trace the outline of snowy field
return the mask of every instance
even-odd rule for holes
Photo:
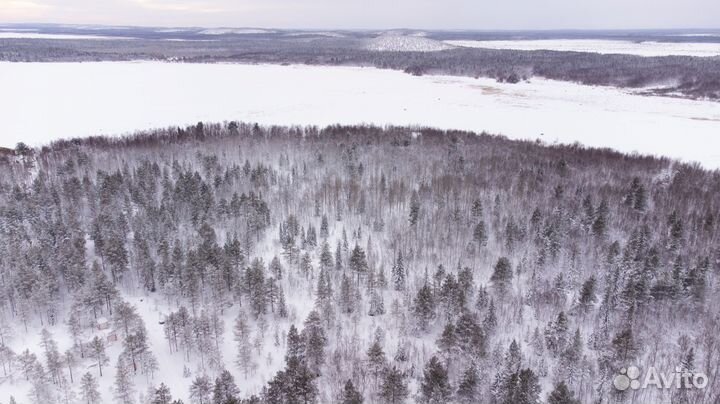
[[[422,37],[419,35],[403,35],[388,34],[382,35],[367,41],[365,48],[369,50],[385,52],[432,52],[445,50],[454,48],[456,47],[445,42]]]
[[[0,39],[54,39],[59,40],[78,39],[101,40],[111,39],[115,40],[122,39],[135,39],[130,37],[114,36],[90,35],[58,34],[50,34],[25,31],[4,31],[0,33]]]
[[[668,156],[701,163],[709,168],[720,168],[720,103],[635,95],[623,90],[536,79],[526,83],[505,84],[489,79],[437,76],[417,77],[395,71],[370,68],[218,64],[176,64],[152,62],[96,63],[0,63],[0,118],[4,125],[0,146],[12,147],[19,141],[41,146],[53,139],[101,134],[120,134],[148,128],[190,124],[200,121],[244,120],[264,124],[311,124],[320,125],[361,123],[419,125],[501,133],[511,138],[540,139],[546,142],[581,143],[588,146],[609,147],[624,151]]]
[[[720,43],[679,43],[647,41],[643,42],[635,42],[618,40],[584,39],[552,39],[550,40],[512,40],[482,41],[466,40],[444,41],[450,45],[467,47],[497,49],[530,50],[545,50],[564,51],[587,52],[605,54],[626,54],[650,57],[655,56],[670,56],[668,55],[711,57],[720,55]]]

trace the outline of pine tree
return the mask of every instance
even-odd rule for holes
[[[285,296],[282,288],[278,286],[278,309],[277,313],[280,318],[287,318],[288,316],[287,305],[286,306]]]
[[[384,268],[381,267],[378,271],[378,275],[376,281],[377,287],[382,290],[386,289],[388,285],[387,280],[385,274]]]
[[[367,351],[368,363],[375,380],[375,384],[377,386],[378,378],[383,370],[387,364],[387,360],[385,354],[379,342],[376,339]]]
[[[271,313],[275,313],[279,298],[279,292],[280,294],[279,288],[274,278],[272,277],[267,279],[265,288],[266,296],[267,303],[270,305]]]
[[[292,358],[295,358],[299,360],[304,360],[305,355],[305,351],[304,342],[294,325],[291,325],[287,335],[287,348],[285,360],[288,361]]]
[[[322,247],[322,251],[320,257],[320,263],[321,269],[329,270],[333,267],[334,263],[334,258],[331,252],[329,243],[325,240]]]
[[[455,327],[452,321],[448,321],[445,326],[443,331],[440,337],[437,342],[437,344],[441,352],[444,353],[447,358],[451,358],[457,346],[457,340],[455,332]]]
[[[517,388],[514,395],[513,403],[520,404],[534,404],[539,401],[540,387],[538,378],[531,369],[522,369],[519,373]]]
[[[456,395],[460,403],[474,403],[478,401],[479,389],[479,382],[476,365],[473,362],[465,371],[462,375],[459,383]]]
[[[74,383],[73,370],[74,367],[77,366],[77,359],[73,350],[69,348],[62,357],[62,361],[67,368],[69,373],[71,383]]]
[[[612,341],[612,346],[615,359],[624,363],[630,359],[634,358],[637,350],[631,328],[627,328],[616,334]]]
[[[505,357],[505,367],[511,372],[515,372],[519,371],[522,359],[521,353],[519,345],[515,339],[513,339],[509,347]]]
[[[384,381],[382,383],[380,395],[388,404],[396,404],[403,403],[407,397],[409,393],[406,381],[404,375],[394,366],[386,372]]]
[[[267,400],[270,404],[295,403],[316,403],[318,392],[315,382],[316,374],[309,369],[304,362],[300,361],[296,358],[291,358],[287,363],[285,370],[278,372],[275,377],[269,384],[268,395],[273,398]]]
[[[355,388],[351,380],[349,378],[345,383],[344,387],[341,400],[341,404],[362,404],[364,400],[361,393]]]
[[[402,252],[398,251],[397,257],[394,263],[392,270],[392,274],[393,286],[396,291],[401,291],[405,290],[406,275],[404,265]]]
[[[133,372],[136,373],[139,369],[140,362],[143,357],[149,353],[149,348],[147,342],[146,332],[144,327],[138,327],[137,331],[127,335],[123,342],[123,353],[128,359],[132,367]]]
[[[193,404],[211,404],[211,392],[212,388],[211,383],[208,377],[204,375],[202,375],[195,378],[192,383],[190,387],[190,399]]]
[[[95,336],[91,342],[90,347],[90,351],[91,355],[97,364],[98,366],[99,374],[102,378],[102,366],[109,363],[109,359],[106,354],[105,349],[105,345],[102,339],[96,336]]]
[[[370,306],[368,314],[370,316],[379,316],[385,314],[385,310],[383,298],[382,293],[375,289],[371,290],[370,302]]]
[[[135,392],[130,365],[122,354],[118,359],[116,367],[114,392],[116,400],[121,404],[133,404],[135,401],[133,397]]]
[[[417,191],[413,191],[410,202],[410,206],[409,221],[411,226],[415,226],[418,222],[420,210],[420,204],[419,197]]]
[[[312,262],[312,260],[309,253],[306,253],[302,255],[300,266],[301,273],[307,278],[312,276],[314,272]]]
[[[592,229],[594,235],[598,238],[603,238],[606,234],[608,223],[608,218],[609,210],[607,200],[603,199],[597,209],[595,215],[595,221],[593,222]]]
[[[564,350],[568,341],[568,321],[565,313],[561,311],[558,315],[555,321],[549,323],[545,331],[545,346],[555,355],[557,355]]]
[[[579,404],[582,402],[578,399],[575,399],[573,393],[570,391],[565,383],[561,381],[555,385],[553,390],[548,396],[547,400],[547,404]]]
[[[447,370],[438,359],[436,356],[433,356],[425,367],[420,389],[422,394],[423,401],[428,403],[439,404],[443,404],[449,401],[452,389],[449,382]]]
[[[247,379],[249,372],[254,366],[252,355],[252,348],[250,340],[250,330],[245,312],[241,308],[236,319],[233,331],[234,333],[234,339],[237,345],[237,354],[235,362],[238,367],[243,370],[244,376]]]
[[[458,347],[466,354],[472,357],[479,358],[485,355],[487,340],[487,326],[481,327],[475,314],[471,312],[464,312],[458,319],[455,326],[455,331]]]
[[[340,307],[343,313],[350,314],[354,312],[356,303],[355,294],[354,290],[347,275],[343,273],[341,280],[340,293],[339,291],[340,303]]]
[[[513,273],[511,264],[508,258],[504,257],[500,257],[497,261],[490,279],[498,292],[498,296],[502,296],[508,289],[513,277]]]
[[[695,360],[695,353],[694,348],[690,348],[687,353],[682,359],[681,364],[681,369],[687,372],[694,372],[695,368],[694,364]]]
[[[497,317],[495,311],[494,299],[491,299],[486,316],[484,317],[482,325],[486,333],[491,334],[493,333],[497,326]]]
[[[523,369],[506,376],[502,382],[502,386],[495,390],[494,394],[499,401],[504,404],[536,404],[539,402],[540,388],[538,378],[531,369]]]
[[[139,319],[139,316],[135,307],[124,301],[117,304],[113,318],[113,322],[115,326],[123,331],[122,335],[126,336],[132,332],[134,332]]]
[[[151,404],[172,404],[172,396],[168,387],[162,382],[159,387],[155,389],[151,399]]]
[[[47,374],[40,363],[36,363],[31,379],[32,385],[30,396],[35,404],[51,403],[55,401],[52,387],[47,379]]]
[[[47,329],[43,328],[41,332],[41,345],[44,350],[47,369],[54,384],[58,384],[60,381],[60,370],[62,366],[62,362],[60,354],[58,350],[57,344],[53,338],[52,334]]]
[[[626,198],[625,203],[631,206],[635,210],[641,212],[645,210],[647,206],[647,199],[646,190],[644,186],[640,181],[640,177],[634,177],[632,181],[629,194]]]
[[[236,403],[239,404],[239,398],[240,392],[233,378],[229,371],[223,370],[216,379],[213,391],[212,404],[232,404]]]
[[[483,286],[478,289],[475,307],[477,311],[483,311],[488,305],[490,301],[490,298],[488,293],[485,287]]]
[[[325,331],[322,327],[320,316],[317,311],[313,310],[310,313],[304,323],[304,327],[302,333],[303,342],[305,347],[305,359],[309,368],[313,371],[318,372],[325,359],[325,353],[324,349],[328,342]]]
[[[323,239],[327,239],[329,236],[329,228],[328,219],[327,217],[324,213],[321,220],[320,233],[320,237]]]
[[[446,276],[441,287],[439,297],[440,302],[445,311],[447,317],[449,318],[455,313],[459,312],[464,306],[464,295],[460,289],[458,283],[455,279],[455,276],[451,273]]]
[[[20,365],[20,369],[25,377],[26,381],[29,381],[32,374],[38,362],[36,355],[32,353],[26,348],[18,357],[18,361]]]
[[[257,258],[253,260],[251,265],[246,271],[246,284],[248,289],[251,311],[254,317],[257,318],[267,312],[266,286],[264,273],[265,269],[264,263],[261,259]]]
[[[283,277],[283,268],[281,263],[278,257],[274,256],[270,264],[269,269],[270,272],[276,279],[281,280]]]
[[[430,322],[435,316],[435,304],[432,291],[428,285],[424,285],[418,292],[415,298],[413,308],[414,313],[418,321],[419,328],[424,331],[428,328]]]
[[[338,241],[336,246],[335,257],[335,267],[336,271],[338,271],[342,270],[343,266],[342,252],[341,245],[340,241]]]
[[[353,250],[350,259],[350,268],[353,272],[357,274],[358,282],[361,275],[367,273],[368,269],[368,265],[365,253],[362,248],[356,245]]]
[[[481,220],[475,226],[473,232],[473,238],[475,242],[477,242],[480,247],[483,247],[487,245],[488,237],[485,222]]]
[[[112,277],[114,285],[120,280],[126,271],[129,262],[128,257],[128,253],[125,244],[126,241],[124,235],[116,234],[118,235],[112,234],[104,243],[104,250],[103,255],[106,259],[111,270]]]
[[[587,311],[590,307],[590,306],[596,302],[595,289],[596,284],[596,280],[594,276],[592,276],[583,283],[578,301],[579,305],[583,311]]]
[[[482,216],[484,208],[480,199],[475,199],[472,204],[471,213],[474,218],[478,218]]]
[[[97,382],[95,378],[88,372],[81,377],[80,383],[80,389],[82,401],[85,404],[100,404],[102,400],[99,391],[99,387]]]

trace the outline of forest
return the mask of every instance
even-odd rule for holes
[[[720,274],[720,172],[666,159],[584,147],[509,140],[501,136],[418,127],[337,126],[323,127],[278,127],[231,121],[145,131],[117,138],[97,137],[56,141],[39,149],[20,144],[0,157],[0,403],[238,404],[313,403],[493,403],[502,404],[651,403],[713,403],[720,399]],[[612,381],[627,366],[707,374],[707,387],[619,390]]]
[[[299,64],[337,66],[372,66],[377,68],[398,70],[415,75],[448,75],[491,78],[504,82],[515,83],[537,77],[583,84],[635,89],[641,90],[649,94],[697,99],[720,100],[720,59],[715,57],[669,56],[653,57],[619,54],[604,54],[540,50],[530,51],[503,49],[458,48],[434,52],[385,52],[366,49],[367,41],[377,33],[358,31],[342,31],[339,37],[293,32],[290,37],[284,33],[274,33],[224,36],[216,40],[199,39],[195,33],[171,34],[142,30],[122,32],[140,36],[133,40],[118,39],[84,40],[0,39],[0,61],[23,62],[55,62],[156,60],[191,63],[250,63]],[[508,33],[490,33],[483,35],[471,32],[430,32],[427,37],[440,39],[475,38],[504,38]],[[619,38],[637,40],[689,40],[687,37],[648,34],[644,36],[623,36]],[[531,38],[546,38],[549,34],[536,34]],[[710,41],[715,37],[705,37],[701,40]],[[168,35],[178,35],[169,39]]]

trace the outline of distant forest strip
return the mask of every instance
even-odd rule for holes
[[[647,89],[646,93],[695,99],[720,100],[720,57],[708,58],[682,56],[646,57],[632,55],[550,51],[534,51],[460,48],[434,52],[381,52],[362,49],[362,40],[355,38],[319,38],[291,39],[268,36],[204,42],[193,41],[134,40],[130,41],[104,40],[85,41],[71,40],[28,40],[24,39],[0,40],[0,61],[35,62],[156,60],[195,63],[214,63],[219,62],[293,64],[341,66],[373,66],[377,68],[399,70],[415,75],[439,74],[472,77],[487,77],[511,83],[536,77],[593,85],[638,89]]]

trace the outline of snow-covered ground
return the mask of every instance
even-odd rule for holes
[[[291,32],[284,35],[289,37],[309,35],[315,36],[319,36],[337,38],[342,38],[347,36],[339,32],[327,31],[300,31],[298,32]]]
[[[455,48],[455,46],[441,41],[426,38],[420,35],[407,35],[385,34],[372,39],[368,40],[365,46],[367,50],[382,51],[409,52],[432,52]]]
[[[252,28],[211,28],[199,32],[200,34],[209,35],[214,35],[237,34],[260,34],[273,33],[277,31],[272,30]]]
[[[16,30],[14,31],[6,31],[0,32],[0,39],[86,39],[90,40],[105,39],[135,39],[130,37],[114,36],[90,35],[60,34],[50,34]]]
[[[553,39],[549,40],[506,40],[486,41],[464,40],[445,41],[445,43],[456,46],[495,49],[533,50],[547,50],[564,51],[587,52],[605,54],[625,54],[645,56],[666,56],[670,55],[712,57],[720,55],[720,43],[680,43],[647,41],[643,42],[635,42],[619,40],[583,39]]]
[[[21,141],[38,146],[59,138],[104,134],[120,134],[146,128],[191,124],[200,121],[244,120],[268,124],[311,124],[318,125],[361,123],[419,125],[501,133],[511,138],[530,139],[612,148],[627,152],[662,155],[698,162],[709,168],[720,168],[720,103],[635,95],[622,90],[538,79],[516,84],[497,83],[493,80],[442,76],[414,76],[395,71],[371,68],[219,64],[178,64],[154,62],[96,63],[0,63],[0,119],[3,123],[0,145],[11,147]]]

